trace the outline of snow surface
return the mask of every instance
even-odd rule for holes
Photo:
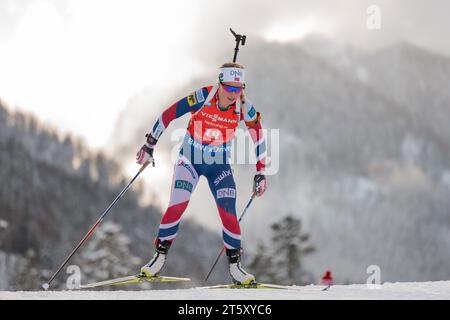
[[[202,288],[162,290],[120,291],[22,291],[12,292],[0,291],[0,300],[22,299],[31,300],[44,300],[48,299],[57,300],[169,300],[293,300],[326,300],[330,299],[339,300],[354,299],[359,300],[374,299],[395,300],[450,299],[450,281],[438,281],[436,282],[390,283],[385,283],[375,288],[365,284],[343,285],[336,285],[325,291],[321,291],[325,286],[291,286],[287,290],[281,289],[206,289]]]

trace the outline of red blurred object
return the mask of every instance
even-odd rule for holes
[[[333,277],[331,273],[331,271],[327,270],[324,276],[322,277],[321,282],[322,285],[334,285],[334,281]]]

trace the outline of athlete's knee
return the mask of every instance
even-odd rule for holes
[[[217,206],[230,213],[234,216],[236,216],[236,205],[235,201],[225,200],[218,200],[217,202]]]
[[[172,223],[180,219],[182,215],[186,209],[189,201],[186,201],[181,203],[169,206],[165,212],[162,218],[161,223],[163,224]]]

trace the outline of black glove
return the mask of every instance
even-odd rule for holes
[[[144,163],[150,162],[154,165],[153,151],[155,146],[157,142],[157,139],[153,138],[150,134],[146,134],[147,140],[147,141],[136,154],[136,162],[141,165],[146,164]]]
[[[254,191],[259,198],[265,191],[267,186],[267,185],[265,176],[261,174],[256,174],[254,178],[253,193]]]

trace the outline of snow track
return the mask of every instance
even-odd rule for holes
[[[366,300],[377,299],[393,300],[402,299],[408,300],[425,299],[443,299],[450,300],[450,281],[432,282],[394,283],[386,283],[376,288],[372,288],[365,284],[345,285],[347,286],[336,285],[326,291],[322,291],[323,286],[293,286],[286,289],[204,289],[200,288],[184,289],[160,290],[120,291],[90,291],[86,290],[78,291],[18,291],[12,292],[0,291],[0,300],[24,299],[29,300],[44,300],[48,299],[57,300],[179,300],[292,300],[331,299],[335,300],[350,299]]]

